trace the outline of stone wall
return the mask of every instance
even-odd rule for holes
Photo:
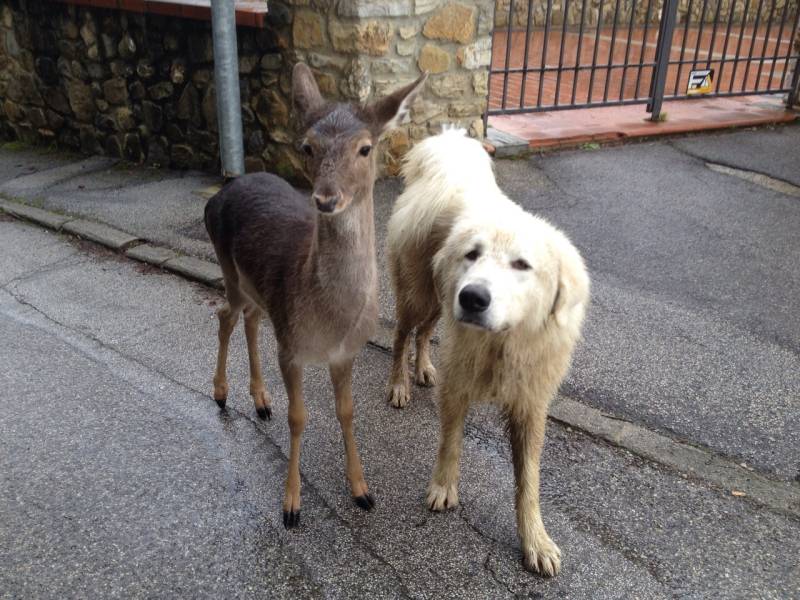
[[[618,24],[626,24],[630,23],[631,9],[635,7],[634,24],[643,25],[647,19],[648,9],[648,0],[602,0],[602,17],[600,13],[601,0],[586,0],[585,10],[583,0],[553,0],[551,8],[551,25],[559,27],[563,25],[564,13],[566,8],[568,27],[575,28],[580,25],[582,10],[584,14],[584,26],[596,26],[599,18],[607,25],[614,25],[615,11]],[[703,16],[703,0],[680,0],[677,15],[679,25],[686,22],[687,14],[691,14],[690,23],[699,23],[701,19],[707,24],[715,21],[718,0],[706,0],[705,16]],[[719,0],[719,21],[727,25],[730,5],[734,1],[734,24],[740,24],[746,2],[748,6],[748,23],[752,23],[756,16],[757,4],[750,0]],[[529,0],[514,0],[512,27],[527,27]],[[496,27],[507,27],[512,0],[496,0],[495,23]],[[533,10],[532,24],[537,27],[544,27],[547,7],[547,0],[535,0],[530,4]],[[797,7],[797,0],[775,0],[774,18],[776,23],[780,18],[784,7],[788,1],[788,15],[794,14]],[[651,25],[659,22],[663,0],[652,0],[649,13]],[[774,4],[771,0],[762,3],[761,20],[765,23]]]
[[[105,154],[147,164],[218,171],[219,164],[213,65],[213,47],[209,22],[107,9],[77,7],[46,0],[3,0],[0,16],[0,136],[32,143],[51,144],[89,154]],[[448,122],[460,123],[478,138],[483,135],[481,116],[485,107],[494,0],[461,3],[432,0],[271,0],[266,29],[238,27],[239,67],[247,171],[267,169],[297,180],[303,164],[294,147],[295,132],[291,128],[290,75],[293,64],[300,59],[311,64],[324,95],[345,101],[368,102],[416,78],[424,68],[431,73],[428,84],[412,108],[411,121],[390,136],[378,156],[385,173],[397,173],[400,157],[412,144]]]
[[[486,106],[488,69],[491,58],[491,32],[493,20],[493,0],[466,2],[444,2],[436,0],[341,0],[337,2],[312,2],[312,6],[295,8],[292,30],[292,39],[296,57],[307,62],[315,73],[323,93],[358,102],[370,101],[414,80],[425,70],[431,73],[426,88],[412,107],[410,123],[390,134],[381,155],[387,173],[394,174],[398,172],[400,158],[413,142],[439,131],[443,122],[463,125],[474,136],[483,137],[482,115]]]
[[[48,143],[89,154],[103,154],[149,164],[215,171],[219,169],[217,123],[213,69],[213,47],[209,22],[92,8],[80,8],[52,2],[17,1],[3,3],[0,54],[0,125],[5,135],[32,143]],[[288,169],[292,163],[278,148],[291,140],[284,132],[288,122],[289,104],[278,83],[284,66],[279,27],[262,30],[239,28],[240,75],[248,168],[262,168],[268,163]]]

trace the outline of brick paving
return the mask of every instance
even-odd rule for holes
[[[528,68],[541,69],[544,55],[546,68],[554,68],[561,64],[571,70],[546,72],[542,78],[538,72],[529,72],[525,78],[525,107],[558,105],[647,98],[652,76],[658,30],[653,24],[645,33],[644,27],[628,28],[605,26],[600,29],[599,44],[594,43],[597,30],[594,26],[583,32],[583,41],[578,31],[568,31],[563,36],[560,28],[549,32],[544,54],[544,29],[534,30],[528,43]],[[715,68],[715,83],[722,92],[755,91],[757,82],[760,89],[780,89],[789,85],[785,57],[789,52],[791,31],[788,22],[780,32],[778,25],[773,24],[768,37],[766,27],[759,27],[755,34],[750,25],[742,32],[741,26],[733,27],[726,45],[725,24],[715,35],[708,25],[701,33],[694,25],[687,30],[681,25],[675,27],[670,60],[697,60],[697,69]],[[502,108],[503,90],[506,86],[506,108],[519,108],[522,95],[522,73],[511,73],[506,84],[504,74],[492,74],[490,82],[489,107]],[[688,75],[693,65],[685,65],[679,69],[677,65],[670,65],[667,76],[666,95],[685,95]],[[519,69],[525,65],[525,31],[512,31],[509,67]],[[493,69],[502,69],[505,63],[507,31],[494,32],[492,64]],[[719,63],[723,56],[729,60],[735,58],[737,47],[739,56],[766,57],[753,63],[741,62],[735,67],[733,62]],[[591,69],[577,70],[575,65],[590,66],[594,62],[597,66],[593,76]],[[609,68],[609,65],[623,65],[627,63],[628,67]],[[576,60],[580,46],[580,60]]]

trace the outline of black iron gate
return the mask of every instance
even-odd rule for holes
[[[488,110],[489,115],[642,103],[657,119],[663,99],[681,99],[699,96],[727,96],[786,93],[789,105],[797,102],[800,50],[794,48],[800,21],[800,0],[498,0],[496,22],[502,25],[494,31]]]

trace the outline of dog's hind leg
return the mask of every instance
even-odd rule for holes
[[[258,416],[263,420],[271,417],[271,400],[264,383],[262,373],[260,357],[258,346],[258,329],[264,313],[257,305],[250,303],[244,308],[244,323],[248,352],[250,376],[250,393],[253,399]]]
[[[417,328],[416,341],[415,380],[418,385],[428,387],[436,385],[437,379],[437,374],[430,357],[430,341],[440,314],[440,310],[438,304],[431,312],[422,324]]]
[[[561,552],[546,532],[541,516],[539,498],[539,478],[541,450],[543,445],[546,420],[546,410],[537,410],[524,414],[516,413],[512,410],[507,415],[511,443],[516,485],[516,507],[518,532],[524,556],[525,567],[551,577],[559,572],[561,561]]]
[[[388,388],[388,396],[390,404],[397,408],[403,408],[408,404],[410,397],[410,384],[408,372],[408,356],[410,336],[415,324],[412,317],[410,309],[404,305],[400,299],[398,299],[396,314],[397,321],[393,347],[393,363]]]
[[[468,401],[465,397],[453,394],[443,387],[441,391],[441,397],[439,409],[440,419],[440,442],[437,461],[427,493],[426,503],[431,510],[440,511],[457,506],[458,500],[459,462],[463,444],[464,423],[468,408]]]
[[[341,427],[345,448],[346,470],[354,502],[361,508],[368,511],[372,509],[375,505],[374,497],[369,493],[367,485],[364,479],[363,471],[356,445],[353,429],[352,369],[353,360],[350,359],[343,363],[335,365],[330,365],[330,373],[336,400],[336,415]]]

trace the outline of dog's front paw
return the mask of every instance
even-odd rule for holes
[[[415,381],[417,385],[425,387],[431,387],[437,385],[437,373],[432,364],[429,363],[425,365],[417,366],[415,374]]]
[[[404,408],[409,404],[410,396],[408,386],[402,383],[391,385],[388,396],[390,404],[396,408]]]
[[[433,511],[441,511],[452,508],[457,506],[459,501],[457,488],[457,484],[452,484],[443,486],[432,481],[428,488],[426,502],[429,509]]]
[[[537,539],[531,543],[523,545],[524,558],[524,562],[527,569],[537,572],[545,576],[554,576],[559,572],[561,565],[561,551],[549,537],[546,533],[542,533]]]

